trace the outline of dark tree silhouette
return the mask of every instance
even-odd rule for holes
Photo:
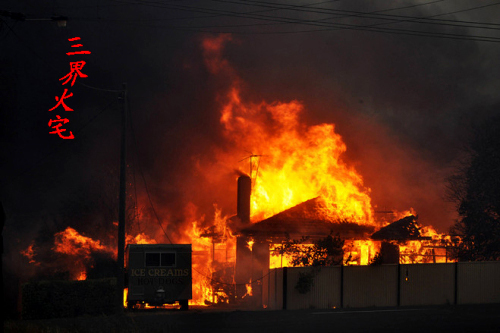
[[[468,158],[463,161],[455,174],[448,179],[448,197],[457,204],[459,218],[451,229],[451,233],[461,236],[462,240],[454,247],[453,256],[461,261],[500,260],[500,116],[478,127],[473,132],[473,136],[467,148]]]
[[[292,258],[291,262],[293,266],[327,266],[338,265],[342,264],[344,240],[338,235],[334,236],[331,234],[323,238],[314,241],[312,246],[303,246],[303,244],[310,244],[311,242],[308,237],[303,237],[299,240],[291,240],[287,234],[287,239],[279,250],[279,253],[288,255]]]

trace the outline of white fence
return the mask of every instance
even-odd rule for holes
[[[445,304],[500,303],[500,262],[462,262],[460,263],[387,265],[375,266],[349,266],[293,268],[284,268],[272,269],[263,280],[263,305],[269,309],[309,309],[348,308],[394,306],[438,305]]]

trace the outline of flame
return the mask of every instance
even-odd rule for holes
[[[368,265],[375,256],[380,250],[380,242],[371,240],[346,240],[344,247],[344,255],[343,260],[346,265]]]
[[[346,265],[368,265],[380,249],[380,242],[371,240],[345,240],[343,250],[344,253],[343,258],[343,263]],[[288,254],[281,255],[278,251],[282,244],[272,244],[270,248],[270,268],[293,267],[293,256]],[[315,244],[300,244],[301,251],[305,252],[307,247],[313,247]],[[299,267],[304,265],[300,264]]]
[[[305,126],[299,122],[299,118],[304,109],[304,105],[298,101],[253,104],[242,100],[236,83],[227,95],[228,103],[222,107],[220,120],[224,128],[224,133],[241,151],[248,150],[261,154],[258,168],[250,174],[254,182],[251,205],[253,221],[261,220],[310,199],[321,196],[324,208],[320,213],[325,220],[349,219],[360,224],[374,224],[372,208],[368,189],[363,187],[362,177],[352,168],[347,166],[341,158],[347,148],[340,135],[336,133],[334,124],[323,124],[312,126]]]
[[[67,227],[66,229],[54,235],[54,245],[51,247],[54,252],[62,254],[70,258],[66,268],[70,271],[71,279],[76,280],[85,280],[87,277],[87,268],[92,267],[93,263],[93,255],[97,253],[105,254],[115,259],[117,255],[116,246],[103,245],[100,240],[96,240],[90,237],[81,234],[73,228]],[[140,233],[134,236],[126,234],[126,244],[146,244],[157,243],[152,239],[144,233]],[[36,253],[34,249],[34,241],[29,247],[20,253],[29,259],[29,263],[40,267],[40,263],[35,260]]]
[[[123,307],[126,308],[127,306],[127,300],[128,292],[128,288],[124,288],[123,295]]]
[[[402,212],[396,211],[393,212],[394,220],[396,221],[404,218],[408,216],[417,216],[417,214],[415,210],[411,207],[410,208],[410,209]]]
[[[72,258],[72,264],[69,268],[73,280],[85,280],[87,275],[86,268],[92,265],[92,253],[104,253],[116,257],[116,250],[101,244],[100,240],[94,240],[90,237],[84,236],[79,233],[74,229],[68,226],[66,229],[54,235],[54,245],[52,249],[54,252],[64,254]]]
[[[20,252],[23,255],[29,259],[29,263],[37,266],[41,264],[34,259],[34,258],[36,254],[34,250],[34,240],[26,249]]]
[[[228,225],[228,217],[223,215],[221,209],[214,205],[214,213],[213,220],[206,224],[203,217],[190,223],[190,227],[183,230],[183,234],[177,243],[188,243],[192,244],[193,253],[192,260],[192,290],[193,296],[189,303],[191,305],[207,305],[215,303],[225,303],[229,302],[234,275],[234,267],[236,259],[236,238],[230,231]],[[203,227],[203,225],[209,225],[210,227]]]
[[[432,226],[419,226],[421,239],[404,241],[392,241],[392,243],[398,246],[400,254],[399,261],[402,264],[415,263],[443,263],[457,261],[450,258],[448,252],[448,248],[452,246],[453,242],[451,236],[437,232]],[[369,265],[381,249],[381,241],[377,241],[369,239],[359,240],[348,239],[344,241],[343,253],[343,265]],[[290,267],[294,267],[292,255],[288,254],[281,255],[279,252],[282,244],[270,244],[270,268]],[[400,214],[398,216],[407,216],[415,214],[414,209]],[[304,253],[307,247],[312,247],[314,244],[300,244]]]
[[[68,254],[87,259],[91,259],[91,253],[94,252],[106,251],[110,251],[107,247],[103,246],[99,240],[96,241],[89,237],[84,236],[80,234],[74,229],[68,226],[64,231],[59,232],[54,235],[55,239],[53,250],[56,252]]]
[[[156,241],[145,234],[143,233],[141,233],[134,236],[127,234],[126,237],[126,243],[129,244],[154,244],[158,243]]]
[[[87,278],[87,273],[84,269],[83,271],[81,271],[79,276],[75,279],[81,281],[83,280],[86,280]]]
[[[253,248],[253,245],[255,242],[251,237],[247,242],[247,247],[248,247],[251,252]]]
[[[424,239],[420,240],[409,241],[399,245],[400,251],[400,263],[437,263],[454,262],[455,260],[450,259],[448,255],[447,248],[452,245],[452,241],[451,236],[439,233],[431,226],[425,226],[420,228],[420,235]]]
[[[245,285],[246,289],[246,293],[241,297],[244,298],[248,296],[253,296],[252,281],[252,279],[250,279],[249,283]]]

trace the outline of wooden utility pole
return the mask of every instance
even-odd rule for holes
[[[125,277],[124,262],[125,236],[125,220],[126,198],[126,125],[127,103],[127,86],[125,82],[123,85],[123,91],[121,97],[123,105],[122,106],[122,113],[121,122],[122,126],[121,133],[120,167],[119,201],[118,241],[117,260],[117,304],[119,311],[123,311],[124,275]]]

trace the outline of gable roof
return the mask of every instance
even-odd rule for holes
[[[344,238],[365,238],[374,231],[374,226],[365,225],[344,221],[329,220],[321,214],[321,210],[325,209],[321,199],[318,197],[306,201],[239,231],[242,235],[260,238],[285,238],[287,233],[293,240],[302,236],[308,236],[312,238],[325,237],[331,233],[338,234]]]
[[[392,223],[382,228],[373,234],[371,238],[375,240],[396,240],[400,241],[404,240],[421,239],[420,234],[420,229],[417,223],[417,217],[412,215],[406,217]]]

